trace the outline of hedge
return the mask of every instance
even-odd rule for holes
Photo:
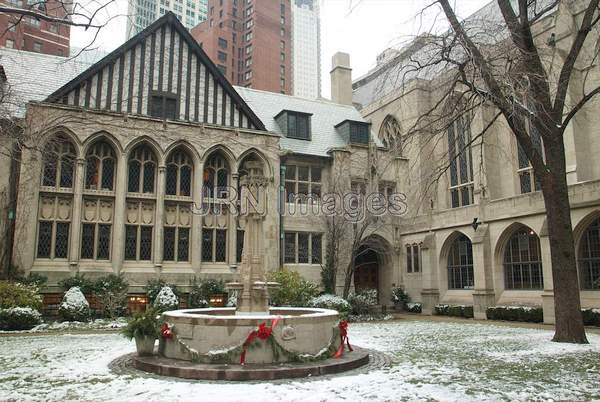
[[[458,317],[469,318],[473,318],[473,306],[457,305],[451,305],[439,304],[434,307],[435,315],[440,315]]]
[[[492,320],[516,321],[523,322],[539,323],[543,322],[543,309],[540,307],[516,306],[496,306],[494,307],[488,307],[486,311],[487,319]]]

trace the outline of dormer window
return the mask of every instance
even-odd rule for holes
[[[363,122],[350,120],[345,120],[334,127],[347,139],[350,144],[368,145],[370,137],[370,123]]]
[[[307,140],[311,140],[311,125],[310,118],[312,114],[300,112],[284,110],[278,114],[275,118],[284,134],[289,138]]]
[[[151,101],[150,116],[165,119],[169,119],[173,120],[177,119],[177,99],[176,94],[171,94],[155,92],[151,95],[150,103]]]

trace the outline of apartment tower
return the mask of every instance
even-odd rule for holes
[[[207,15],[207,0],[128,0],[128,13],[129,17],[127,23],[127,39],[131,38],[148,26],[167,12],[172,11],[187,29],[191,29],[206,19]]]
[[[321,93],[321,57],[320,34],[320,17],[319,0],[293,0],[292,23],[292,65],[293,95],[310,99],[315,99],[319,97]]]

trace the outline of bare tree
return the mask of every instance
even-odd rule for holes
[[[585,2],[577,0],[497,0],[497,4],[490,5],[497,13],[479,14],[462,21],[457,17],[454,6],[447,0],[436,0],[427,7],[428,12],[437,7],[450,25],[450,29],[442,33],[425,33],[413,42],[413,49],[393,72],[397,81],[400,76],[401,86],[414,79],[424,78],[437,82],[430,106],[407,131],[407,137],[421,136],[431,149],[443,141],[449,128],[465,116],[491,106],[495,111],[487,124],[472,135],[455,155],[446,155],[444,162],[430,170],[427,176],[430,186],[446,173],[451,163],[474,144],[483,142],[485,135],[498,120],[505,120],[522,153],[532,166],[534,175],[544,197],[551,254],[556,324],[554,342],[587,343],[581,312],[576,260],[566,173],[564,137],[566,128],[573,119],[600,91],[597,81],[588,76],[597,63],[599,48],[596,44],[598,38],[599,0]],[[536,35],[535,23],[550,15],[563,19],[556,23],[568,24],[573,35],[559,38],[553,34]]]

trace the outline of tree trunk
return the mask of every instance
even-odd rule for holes
[[[346,299],[348,298],[350,289],[352,282],[354,271],[354,253],[352,253],[352,258],[347,267],[344,281],[343,298]]]
[[[541,175],[542,190],[547,214],[547,223],[551,255],[553,282],[555,313],[555,334],[553,340],[554,342],[587,343],[581,309],[575,249],[566,176],[564,147],[562,137],[558,135],[557,143],[545,145],[547,172]]]

